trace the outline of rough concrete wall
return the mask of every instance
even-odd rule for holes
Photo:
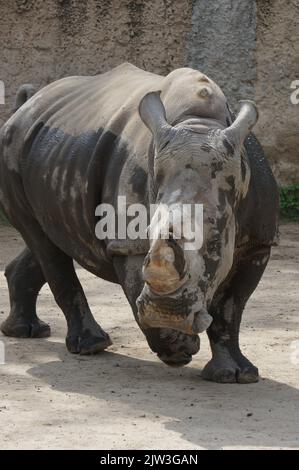
[[[0,79],[6,83],[6,106],[0,106],[0,126],[9,115],[17,88],[22,83],[31,82],[40,87],[58,78],[69,75],[93,74],[105,71],[125,61],[129,61],[150,71],[165,74],[183,64],[185,60],[186,39],[190,24],[192,5],[190,0],[172,1],[168,0],[9,0],[0,0],[0,40],[1,44],[0,61]]]
[[[299,104],[295,105],[291,103],[290,98],[291,92],[290,85],[293,80],[299,80],[299,0],[257,0],[257,6],[258,20],[256,54],[257,78],[255,85],[255,98],[260,108],[260,117],[256,131],[262,142],[267,155],[270,157],[273,169],[280,182],[285,184],[299,181]]]
[[[256,8],[255,1],[231,0],[212,1],[208,0],[194,0],[188,46],[188,62],[190,66],[200,69],[219,84],[233,105],[235,105],[239,99],[250,98],[254,97],[254,82],[256,78],[255,55],[256,23]]]
[[[166,74],[174,68],[190,65],[204,71],[219,84],[235,107],[240,98],[255,98],[260,111],[260,119],[256,129],[280,183],[299,181],[299,142],[298,115],[299,107],[290,103],[290,82],[299,78],[299,0],[85,0],[0,0],[0,79],[6,83],[6,106],[0,106],[0,126],[9,115],[16,91],[21,83],[33,82],[38,88],[58,78],[76,74],[93,74],[104,71],[125,61],[129,61],[150,71]]]
[[[235,109],[238,99],[253,98],[256,102],[260,112],[260,118],[255,130],[262,143],[279,183],[284,184],[299,181],[299,105],[292,104],[290,100],[290,85],[293,80],[299,80],[299,0],[223,0],[219,1],[201,0],[193,0],[192,24],[188,44],[188,62],[191,66],[201,69],[220,85]]]

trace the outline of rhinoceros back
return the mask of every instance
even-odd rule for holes
[[[158,76],[153,76],[131,66],[105,74],[93,77],[71,77],[57,81],[38,92],[16,115],[17,125],[21,125],[24,136],[24,143],[19,159],[19,169],[25,193],[36,218],[47,235],[65,251],[71,254],[78,248],[78,241],[93,250],[99,249],[101,245],[94,235],[95,217],[95,208],[101,201],[107,185],[112,197],[117,189],[117,178],[134,142],[134,127],[137,127],[139,97],[145,93],[149,86],[146,79],[156,77],[156,82],[163,78]],[[126,79],[126,72],[130,72],[131,80]],[[64,240],[57,230],[57,222]],[[112,178],[106,177],[108,171]]]
[[[147,181],[136,196],[131,189],[132,170],[147,175],[147,161],[152,138],[150,132],[143,124],[138,113],[138,106],[142,98],[147,92],[160,90],[169,122],[175,123],[189,116],[195,116],[216,119],[225,127],[228,114],[225,96],[214,82],[198,71],[187,68],[175,70],[165,77],[146,72],[129,64],[124,64],[106,73],[92,77],[69,77],[53,83],[42,89],[20,108],[7,125],[9,132],[14,131],[11,140],[18,143],[13,151],[13,167],[20,177],[28,206],[44,231],[55,244],[75,259],[79,248],[96,265],[96,255],[103,255],[104,246],[96,239],[94,231],[96,222],[95,207],[102,202],[114,203],[117,195],[126,195],[129,201],[143,201]],[[208,100],[199,93],[208,83],[211,92]]]

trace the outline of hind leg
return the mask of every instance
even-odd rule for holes
[[[50,327],[36,316],[36,304],[38,293],[46,281],[40,266],[32,252],[26,247],[22,253],[7,266],[5,273],[7,280],[9,292],[11,309],[8,318],[1,324],[1,330],[5,335],[9,336],[25,338],[25,337],[40,338],[50,336]]]

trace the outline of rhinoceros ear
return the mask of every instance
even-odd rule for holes
[[[234,148],[241,146],[248,135],[256,123],[258,119],[258,111],[256,106],[254,102],[247,100],[243,100],[239,102],[241,104],[239,112],[235,120],[231,126],[222,131],[225,138],[232,144]]]
[[[168,123],[166,117],[166,112],[163,104],[161,100],[160,95],[161,91],[156,91],[147,93],[142,99],[139,105],[139,114],[142,120],[147,127],[151,132],[153,136],[155,141],[156,147],[160,147],[168,137],[169,133],[172,128]]]

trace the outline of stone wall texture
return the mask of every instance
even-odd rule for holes
[[[0,78],[6,85],[6,104],[0,106],[0,125],[9,117],[17,88],[27,81],[39,88],[56,79],[69,75],[101,73],[125,61],[129,61],[149,71],[166,74],[175,68],[183,66],[192,66],[205,72],[221,86],[235,109],[239,99],[251,98],[256,100],[260,111],[260,120],[255,130],[265,149],[278,180],[282,184],[299,181],[299,106],[290,102],[292,80],[299,80],[299,0],[78,0],[0,0]]]

